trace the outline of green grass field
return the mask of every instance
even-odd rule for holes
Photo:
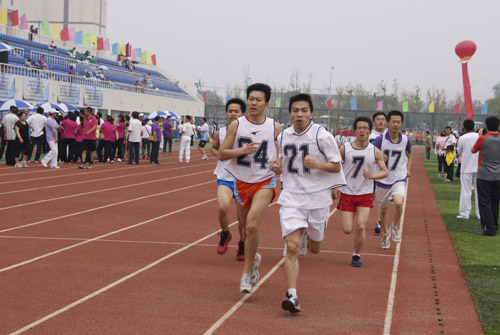
[[[479,220],[475,217],[474,197],[472,197],[473,205],[469,221],[457,219],[460,194],[460,180],[456,177],[452,183],[445,183],[443,177],[437,177],[437,159],[434,154],[429,161],[425,160],[425,155],[423,155],[425,166],[434,190],[441,213],[450,234],[471,295],[475,304],[485,333],[489,335],[500,335],[500,234],[495,237],[476,236],[476,232],[481,231]]]

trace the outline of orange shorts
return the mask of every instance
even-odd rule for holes
[[[366,207],[371,208],[373,207],[372,194],[358,195],[350,195],[341,193],[340,199],[338,203],[337,209],[342,211],[351,212],[356,212],[356,207]]]
[[[270,178],[261,182],[253,183],[247,183],[236,180],[236,186],[234,194],[235,199],[244,207],[250,207],[252,202],[253,197],[259,190],[264,189],[273,189],[273,194],[271,202],[275,199],[276,195],[276,181],[274,176]]]

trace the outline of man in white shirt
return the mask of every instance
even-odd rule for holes
[[[195,126],[191,122],[191,116],[187,115],[185,118],[185,122],[179,128],[179,132],[181,136],[180,148],[179,153],[179,162],[182,162],[184,153],[185,153],[185,159],[188,164],[190,160],[190,152],[191,136],[194,136]]]
[[[139,121],[139,113],[135,110],[132,114],[132,119],[129,126],[128,131],[129,135],[128,140],[130,153],[129,151],[129,162],[126,164],[139,164],[139,152],[141,140],[142,126],[141,121]]]
[[[474,188],[475,200],[475,212],[478,219],[480,218],[478,203],[478,196],[476,184],[476,180],[478,167],[478,153],[472,153],[471,150],[479,137],[479,136],[474,130],[475,125],[473,120],[468,119],[463,122],[463,127],[465,134],[459,138],[457,146],[457,153],[461,163],[460,178],[461,186],[459,212],[458,219],[468,219],[471,211],[471,198],[472,188]]]
[[[31,126],[32,130],[31,137],[31,146],[32,150],[28,154],[27,162],[31,160],[32,153],[36,144],[37,149],[34,162],[38,163],[41,155],[44,137],[44,131],[45,125],[47,118],[43,114],[44,110],[41,106],[37,108],[37,113],[32,116],[28,119],[27,118],[27,123]]]
[[[18,109],[16,106],[11,106],[9,110],[9,114],[4,117],[2,122],[4,125],[4,138],[7,142],[7,147],[5,155],[6,165],[14,166],[15,164],[14,154],[15,148],[14,150],[15,144],[16,134],[14,128],[15,123],[19,120],[18,115],[17,117]]]

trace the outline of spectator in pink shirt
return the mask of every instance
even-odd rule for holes
[[[83,121],[83,130],[82,153],[82,162],[79,168],[83,170],[86,166],[89,170],[93,168],[93,156],[96,149],[96,136],[97,120],[93,113],[93,109],[90,107],[86,107],[85,112],[85,117]]]
[[[67,163],[71,163],[74,159],[74,150],[76,134],[77,128],[76,117],[74,113],[68,113],[68,116],[61,122],[61,126],[63,130],[61,134],[62,144],[62,158],[63,162]]]
[[[123,152],[124,154],[124,139],[125,119],[124,115],[119,115],[118,118],[118,123],[116,126],[118,135],[118,139],[115,143],[114,151],[114,155],[118,157],[117,159],[119,163],[124,157]]]
[[[112,117],[108,115],[105,122],[101,125],[100,130],[103,136],[101,140],[101,144],[103,145],[104,149],[104,157],[102,162],[99,163],[104,163],[109,162],[114,163],[114,156],[112,153],[112,142],[118,137],[117,133],[116,128],[112,123],[114,121]]]
[[[83,127],[84,117],[85,116],[79,116],[79,121],[81,122],[77,125],[75,137],[75,143],[74,152],[73,163],[77,163],[79,159],[81,164],[83,162],[82,157],[82,143],[84,131]]]

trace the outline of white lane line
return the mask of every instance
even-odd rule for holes
[[[31,205],[47,202],[51,202],[57,200],[61,200],[76,197],[88,195],[93,195],[97,193],[112,191],[125,188],[160,182],[169,180],[176,179],[193,176],[212,172],[212,170],[208,170],[184,175],[180,175],[172,177],[168,177],[160,179],[152,179],[148,181],[141,181],[140,183],[130,184],[98,190],[94,190],[86,192],[72,194],[59,197],[40,200],[27,203],[23,203],[6,207],[0,208],[0,211],[21,207],[26,206],[33,206]],[[78,182],[76,183],[61,185],[56,186],[65,186],[79,184]],[[121,176],[119,178],[125,178],[127,177]],[[44,190],[44,187],[39,188]]]
[[[396,245],[396,250],[395,254],[390,287],[388,298],[386,313],[384,324],[383,335],[390,335],[391,328],[392,324],[392,318],[393,312],[396,287],[400,254],[400,252],[402,241]],[[409,182],[408,180],[407,184],[403,209],[400,226],[400,236],[402,236],[403,231],[404,219],[406,208],[406,204]]]
[[[90,239],[84,241],[64,248],[53,251],[45,254],[22,262],[0,269],[0,273],[34,262],[56,254],[63,252],[94,241],[128,230],[144,225],[151,222],[159,220],[164,218],[184,211],[207,203],[215,200],[218,198],[214,198],[189,206],[180,209],[157,217],[152,219],[147,220],[109,233]]]
[[[4,192],[1,193],[1,195],[6,195],[25,192],[41,190],[45,190],[53,188],[78,185],[81,184],[85,184],[95,182],[103,182],[114,179],[122,179],[127,177],[121,173],[120,175],[109,177],[79,181],[73,181],[68,183],[52,185],[48,185],[27,189],[22,189]],[[134,177],[139,176],[161,172],[159,173],[165,173],[165,171],[157,170],[156,171],[152,171],[132,174]],[[181,167],[177,168],[169,168],[168,171],[178,170],[185,169],[185,167]],[[195,167],[206,165],[207,164],[193,165]],[[72,177],[78,178],[73,173]],[[163,179],[153,179],[156,180],[165,180]]]
[[[286,257],[282,257],[278,263],[269,271],[263,279],[262,279],[255,285],[252,293],[247,293],[234,305],[218,320],[203,334],[206,335],[211,335],[215,331],[240,308],[243,304],[251,295],[255,293],[260,286],[273,274],[274,274],[279,267],[284,263]],[[335,207],[329,214],[329,219],[337,210]]]
[[[48,222],[79,215],[111,207],[123,204],[158,196],[164,195],[175,192],[193,188],[200,186],[209,184],[213,184],[213,180],[206,182],[197,184],[173,190],[148,195],[110,204],[85,210],[48,219],[32,223],[0,230],[0,234],[1,233],[33,226]]]

